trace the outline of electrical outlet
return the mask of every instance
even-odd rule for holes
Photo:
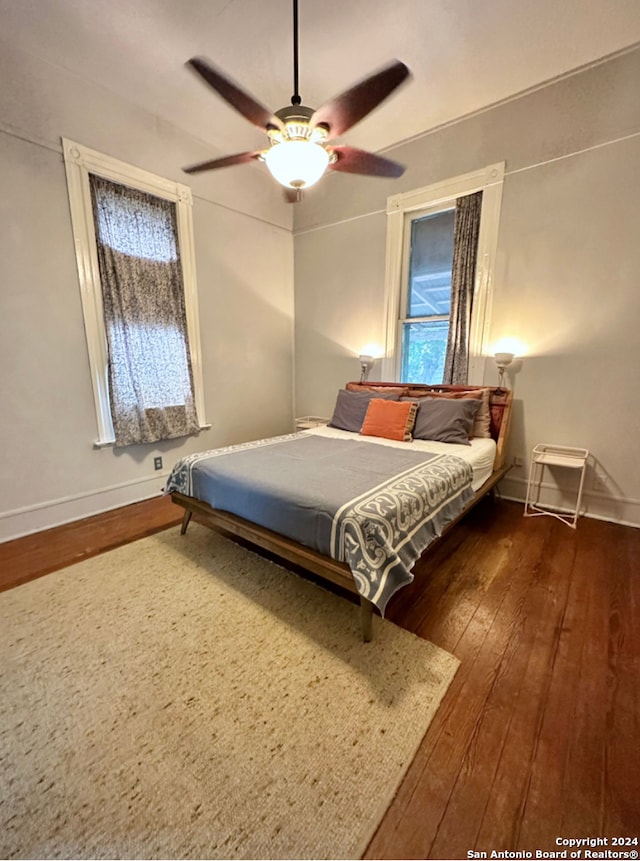
[[[514,467],[523,467],[524,465],[524,458],[520,455],[518,455],[513,457],[513,463]]]
[[[163,466],[163,461],[161,456],[156,456],[154,459],[154,469],[157,470],[161,470]]]

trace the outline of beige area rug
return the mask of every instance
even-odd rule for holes
[[[456,658],[384,620],[374,619],[374,643],[360,642],[358,607],[194,523],[185,537],[173,529],[106,553],[0,595],[0,853],[3,858],[360,858],[393,796],[458,666]]]

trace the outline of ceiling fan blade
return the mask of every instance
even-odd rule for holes
[[[209,170],[216,169],[249,162],[260,157],[263,151],[254,151],[252,152],[245,152],[227,156],[199,163],[183,168],[184,172],[190,174],[198,173]]]
[[[269,109],[257,101],[254,97],[247,93],[203,57],[193,57],[185,64],[197,73],[229,104],[254,125],[263,130],[270,127],[281,128],[282,124],[272,113]]]
[[[323,125],[328,127],[331,138],[338,137],[358,122],[375,108],[397,87],[410,75],[408,67],[403,63],[396,60],[328,102],[315,111],[311,121],[313,126]]]
[[[392,177],[397,178],[405,172],[405,166],[391,160],[375,154],[349,146],[331,146],[330,149],[337,155],[337,160],[329,165],[328,169],[350,173],[384,177]]]

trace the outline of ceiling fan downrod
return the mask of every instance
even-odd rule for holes
[[[291,105],[300,105],[302,101],[298,91],[299,83],[299,51],[298,0],[293,0],[293,76],[294,92],[291,98]]]

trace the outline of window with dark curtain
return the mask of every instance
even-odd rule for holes
[[[482,197],[482,191],[457,198],[455,208],[444,208],[437,212],[411,218],[408,281],[402,330],[402,380],[427,383],[466,384],[468,380],[469,342]]]
[[[482,190],[475,193],[459,198],[456,202],[452,268],[451,275],[451,305],[448,338],[443,380],[447,384],[468,384],[469,341],[473,303],[478,242],[482,204]]]
[[[116,446],[155,442],[196,433],[199,428],[195,405],[175,207],[172,202],[91,174],[90,179],[108,352],[108,376],[110,403]]]

